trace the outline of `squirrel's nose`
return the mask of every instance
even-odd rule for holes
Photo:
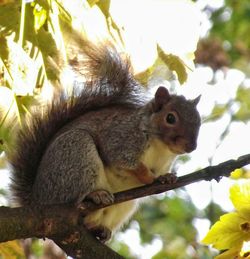
[[[197,143],[196,139],[188,139],[184,137],[180,136],[176,136],[175,135],[174,140],[175,145],[179,146],[183,152],[184,154],[184,152],[189,153],[196,149],[197,145]]]
[[[197,145],[196,141],[191,142],[187,143],[186,143],[185,147],[185,151],[189,153],[190,152],[191,152],[196,149]]]

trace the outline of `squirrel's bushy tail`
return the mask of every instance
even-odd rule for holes
[[[15,151],[10,154],[9,160],[12,167],[12,182],[11,187],[15,201],[22,205],[29,205],[32,200],[32,189],[40,162],[46,147],[58,130],[71,121],[85,113],[94,110],[115,105],[126,106],[135,108],[141,105],[141,101],[138,94],[139,87],[134,79],[130,69],[130,62],[126,59],[122,59],[115,49],[111,44],[93,45],[86,40],[82,40],[82,48],[81,59],[72,59],[70,62],[73,68],[83,71],[86,81],[85,85],[81,91],[77,90],[72,96],[67,97],[63,92],[56,97],[51,104],[49,104],[43,112],[35,112],[31,118],[18,133]]]

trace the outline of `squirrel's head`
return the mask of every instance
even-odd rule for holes
[[[201,119],[196,107],[200,99],[200,96],[192,100],[187,100],[184,96],[170,95],[168,91],[165,87],[159,87],[155,93],[155,97],[152,102],[152,114],[151,121],[155,128],[154,129],[159,137],[169,148],[173,152],[177,154],[183,154],[181,153],[191,152],[196,149],[197,143],[197,139],[199,130],[201,123]]]

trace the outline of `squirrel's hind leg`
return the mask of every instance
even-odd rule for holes
[[[104,174],[104,167],[101,158],[100,158],[93,139],[89,133],[85,130],[77,129],[72,130],[68,130],[61,134],[52,141],[46,150],[39,167],[37,176],[33,188],[33,198],[35,202],[42,204],[51,204],[71,202],[77,204],[83,201],[84,198],[90,193],[96,190],[96,186],[99,176]]]
[[[108,183],[104,169],[104,166],[100,157],[93,139],[87,131],[79,129],[72,130],[68,130],[61,134],[53,140],[47,149],[43,157],[37,176],[36,183],[34,184],[33,195],[35,202],[46,204],[73,202],[77,207],[84,199],[89,199],[96,203],[101,203],[108,204],[112,203],[114,198],[112,193],[110,193],[110,187]],[[84,221],[86,228],[90,230],[100,241],[104,242],[111,237],[111,230],[103,222],[103,210],[99,210],[94,213],[87,215]]]

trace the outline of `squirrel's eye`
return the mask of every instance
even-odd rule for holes
[[[166,118],[166,122],[169,124],[173,124],[172,125],[176,123],[176,118],[174,114],[173,113],[169,113]]]

